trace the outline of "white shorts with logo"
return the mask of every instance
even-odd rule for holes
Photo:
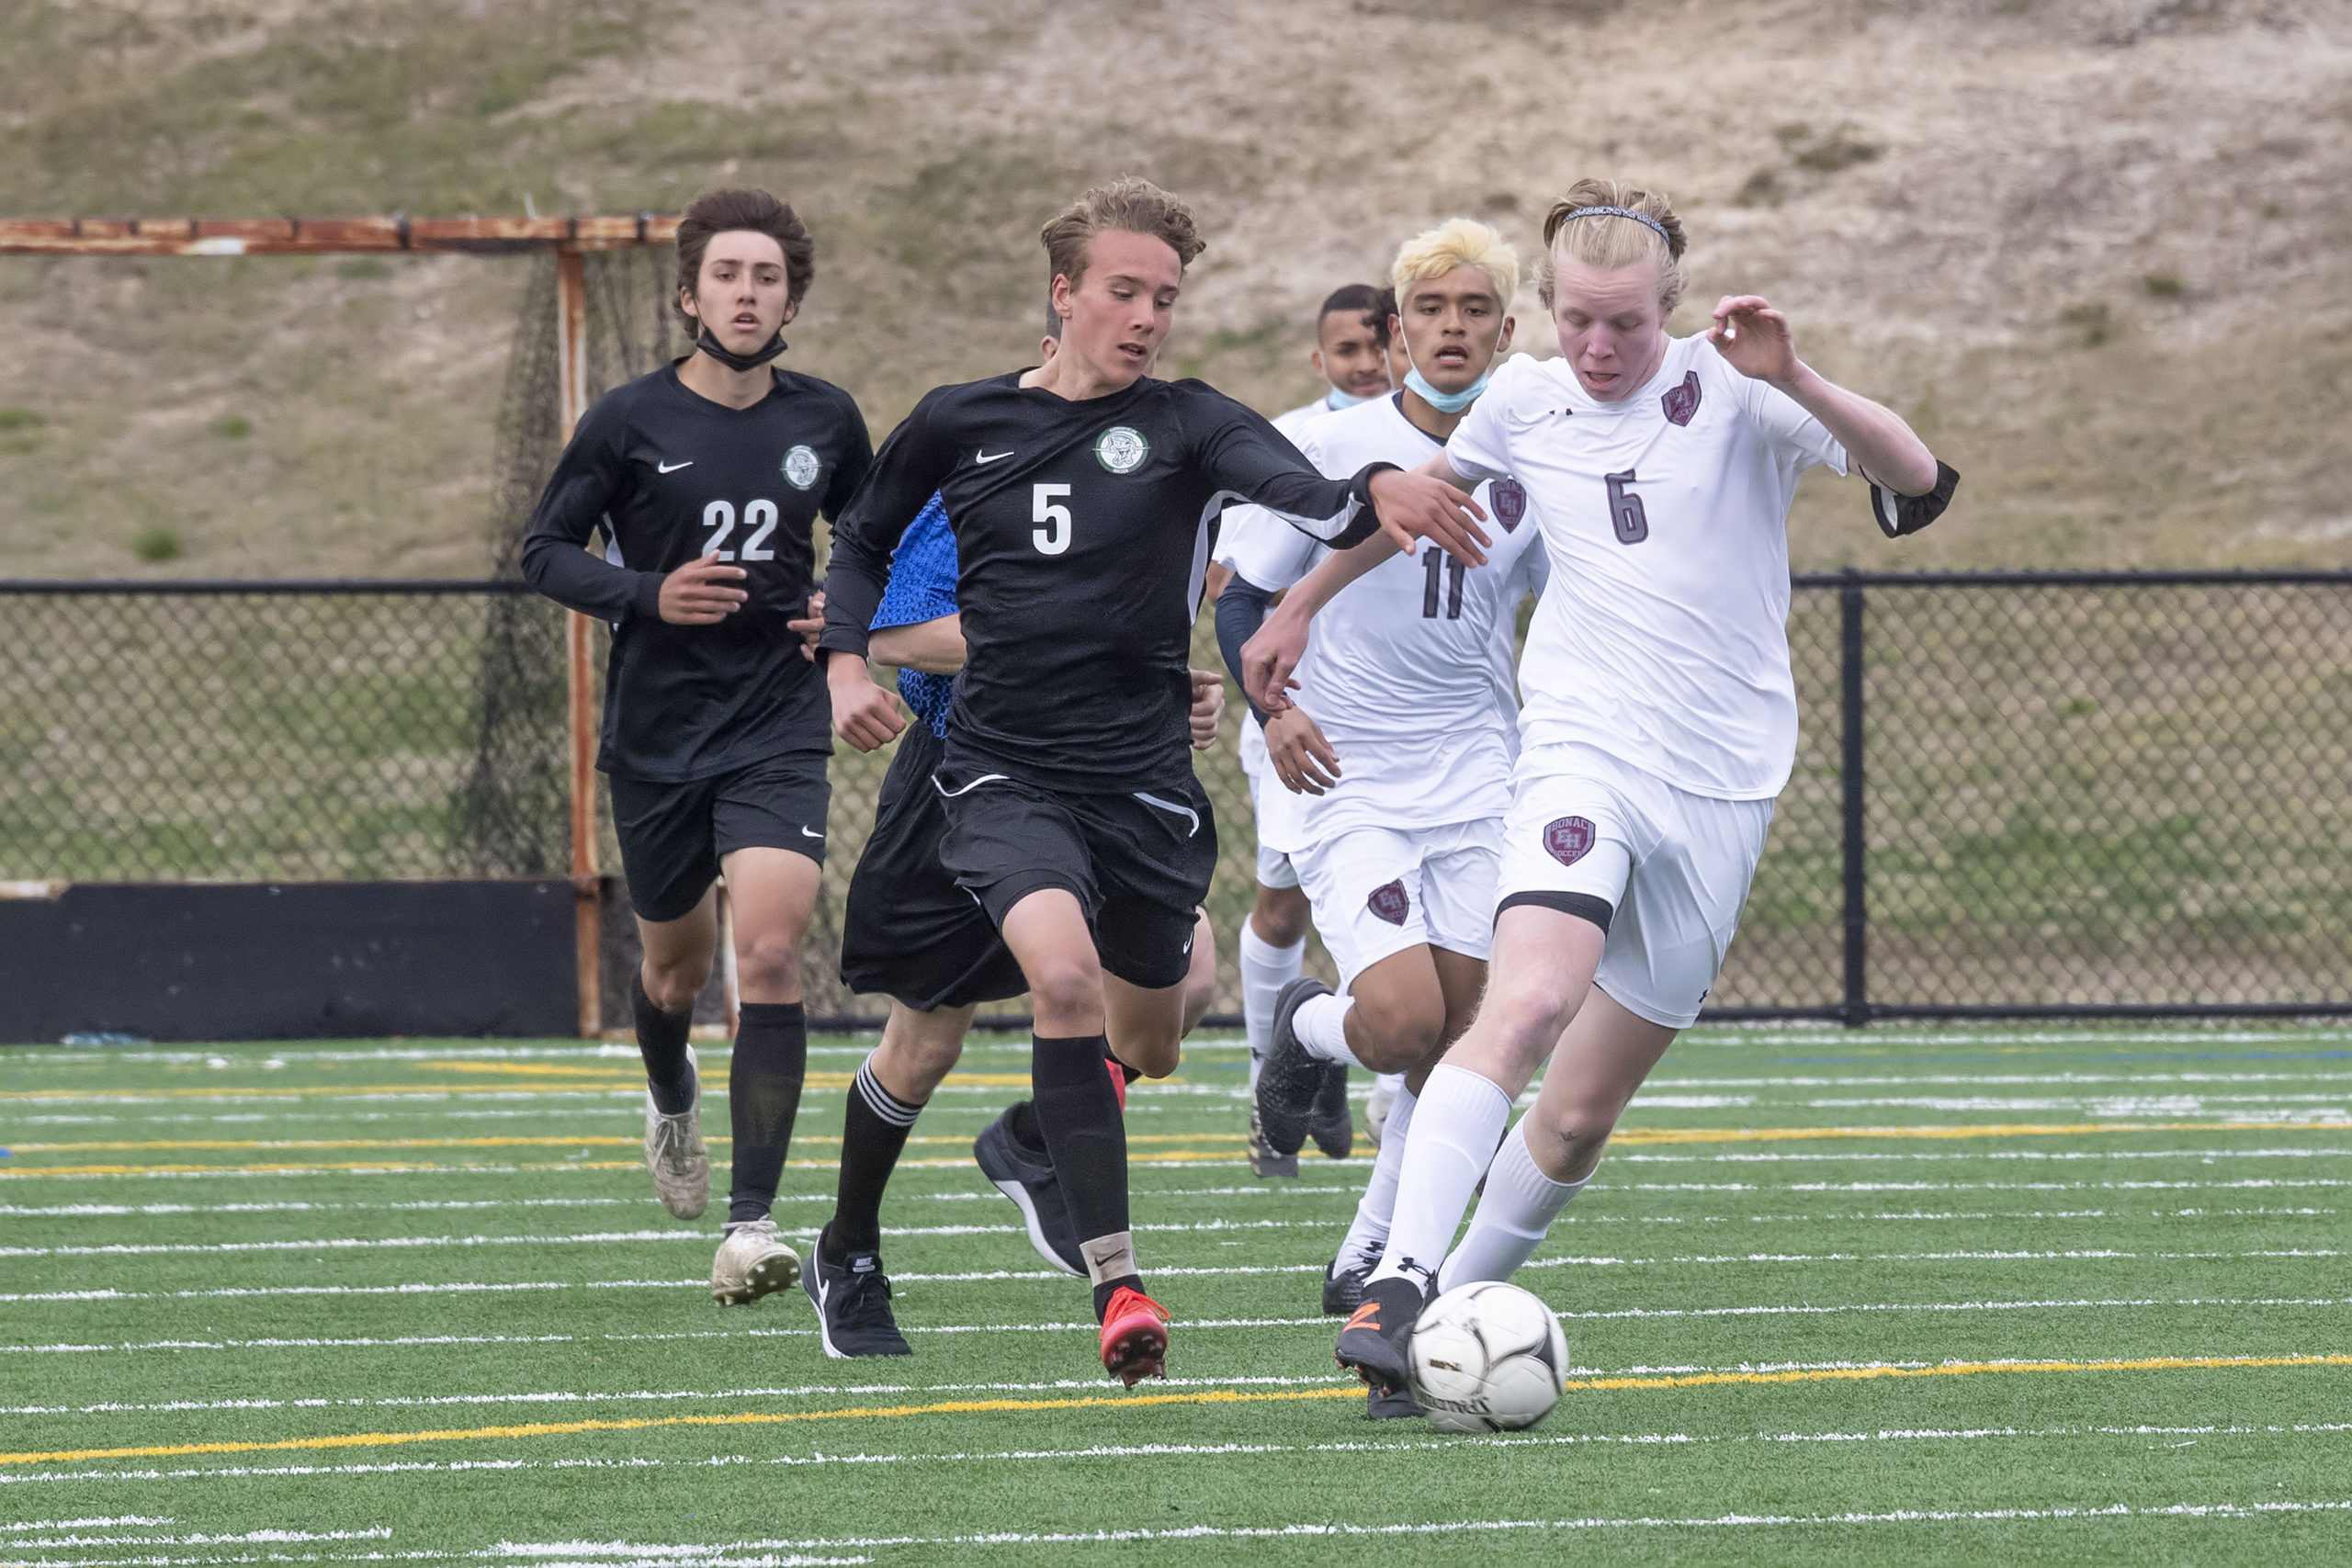
[[[1249,787],[1258,843],[1256,880],[1262,886],[1283,889],[1300,886],[1300,878],[1288,854],[1264,842],[1269,792],[1281,795],[1288,793],[1273,771],[1261,728],[1252,715],[1243,711],[1238,751]],[[1288,803],[1275,802],[1276,810]]]
[[[1722,799],[1690,794],[1591,747],[1553,744],[1524,750],[1516,763],[1498,897],[1498,907],[1521,895],[1578,894],[1606,901],[1614,910],[1594,982],[1614,1000],[1646,1020],[1675,1030],[1693,1024],[1720,970],[1742,912],[1773,810],[1771,799]]]
[[[1315,928],[1339,970],[1342,993],[1357,976],[1389,955],[1425,944],[1484,960],[1491,945],[1502,821],[1492,818],[1426,829],[1348,829],[1315,841],[1291,857],[1311,902]]]

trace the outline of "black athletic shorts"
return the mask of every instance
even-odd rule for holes
[[[1212,805],[1192,775],[1162,787],[1136,793],[1063,793],[989,773],[965,779],[942,769],[933,776],[947,815],[940,858],[959,886],[980,901],[997,926],[1022,897],[1054,886],[1073,893],[1089,917],[1103,969],[1131,985],[1156,989],[1181,984],[1188,972],[1196,911],[1206,897],[1217,853]]]
[[[830,789],[826,752],[800,752],[773,757],[711,778],[671,784],[608,774],[614,820],[630,898],[639,918],[656,922],[676,919],[692,911],[720,874],[722,857],[741,848],[773,847],[793,850],[822,863]]]
[[[885,994],[921,1012],[1019,997],[1028,988],[1024,976],[983,907],[941,864],[940,845],[947,828],[944,803],[930,776],[940,762],[944,742],[919,721],[904,733],[879,792],[874,825],[849,884],[839,972],[853,994]]]

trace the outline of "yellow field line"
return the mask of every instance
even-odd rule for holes
[[[607,1161],[533,1162],[511,1167],[484,1167],[458,1164],[396,1165],[369,1161],[307,1164],[268,1163],[236,1165],[169,1164],[141,1165],[16,1166],[0,1162],[0,1181],[42,1178],[189,1175],[221,1173],[301,1175],[359,1172],[377,1174],[524,1170],[641,1170],[642,1160]],[[1161,1150],[1130,1158],[1129,1166],[1137,1167],[1236,1161],[1239,1156],[1233,1150]],[[901,1159],[899,1168],[973,1168],[970,1158]],[[787,1169],[836,1170],[834,1160],[787,1160]]]
[[[695,1427],[717,1427],[952,1415],[1312,1401],[1362,1398],[1361,1387],[1349,1385],[1312,1390],[1266,1391],[1208,1390],[1190,1393],[1030,1400],[992,1399],[789,1413],[760,1412],[537,1423],[399,1432],[350,1433],[304,1438],[0,1453],[0,1465],[300,1450],[555,1436]],[[1930,1368],[1826,1369],[1770,1373],[1712,1373],[1680,1377],[1574,1380],[1569,1389],[1602,1390],[2018,1372],[2072,1372],[2352,1365],[2352,1355],[2301,1357],[2221,1358],[2150,1358],[2127,1360],[1954,1363]]]
[[[270,1140],[214,1139],[22,1143],[13,1145],[17,1153],[126,1152],[174,1150],[263,1150],[400,1149],[604,1146],[635,1146],[642,1143],[639,1137],[605,1134],[550,1135],[516,1134],[451,1138]],[[1128,1134],[1128,1144],[1239,1143],[1246,1139],[1244,1134]],[[906,1140],[916,1145],[966,1145],[971,1140],[954,1136],[924,1136]],[[809,1134],[796,1139],[802,1144],[839,1145],[840,1137]],[[731,1144],[731,1135],[712,1134],[705,1138],[709,1145]]]

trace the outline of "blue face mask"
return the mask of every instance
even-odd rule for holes
[[[1456,393],[1439,392],[1416,367],[1408,370],[1404,386],[1438,412],[1448,415],[1459,413],[1470,406],[1487,386],[1489,376],[1483,373],[1475,383]]]
[[[1328,408],[1334,411],[1341,410],[1359,405],[1371,400],[1349,394],[1335,385],[1331,385],[1328,389],[1325,401]]]

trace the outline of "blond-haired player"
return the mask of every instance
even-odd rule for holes
[[[1277,1156],[1298,1149],[1317,1090],[1332,1066],[1406,1075],[1374,1175],[1324,1285],[1324,1310],[1347,1314],[1385,1241],[1416,1089],[1448,1042],[1469,1022],[1484,983],[1517,716],[1512,681],[1514,608],[1544,584],[1544,557],[1517,482],[1504,478],[1481,492],[1496,537],[1479,566],[1441,550],[1343,552],[1258,531],[1236,553],[1237,581],[1263,592],[1285,590],[1320,618],[1294,705],[1272,715],[1263,728],[1273,770],[1295,799],[1278,827],[1340,975],[1340,992],[1306,977],[1283,988],[1256,1096],[1261,1134]],[[1332,474],[1380,459],[1415,466],[1436,457],[1487,385],[1490,367],[1510,347],[1519,259],[1487,225],[1457,218],[1405,242],[1394,264],[1397,336],[1409,354],[1405,386],[1392,397],[1324,417],[1299,436],[1302,454]],[[1233,641],[1237,616],[1220,615],[1220,629]]]
[[[1732,938],[1773,808],[1792,765],[1798,718],[1784,625],[1790,598],[1785,521],[1799,474],[1815,464],[1867,476],[1876,519],[1890,536],[1923,528],[1946,506],[1958,479],[1892,411],[1829,382],[1798,358],[1787,320],[1758,296],[1724,297],[1706,333],[1675,339],[1666,325],[1683,288],[1683,228],[1662,194],[1587,180],[1550,210],[1545,295],[1563,348],[1558,360],[1510,362],[1423,473],[1461,484],[1509,475],[1525,487],[1553,566],[1520,672],[1526,710],[1506,829],[1489,983],[1475,1021],[1430,1076],[1408,1129],[1394,1227],[1337,1355],[1375,1387],[1402,1387],[1411,1328],[1429,1289],[1511,1275],[1590,1175],[1623,1107],[1679,1031],[1694,1021]],[[1270,628],[1268,682],[1277,679],[1304,615]],[[1549,1059],[1538,1102],[1506,1140],[1512,1100]],[[1483,1176],[1484,1197],[1462,1245],[1447,1257],[1460,1216]]]

